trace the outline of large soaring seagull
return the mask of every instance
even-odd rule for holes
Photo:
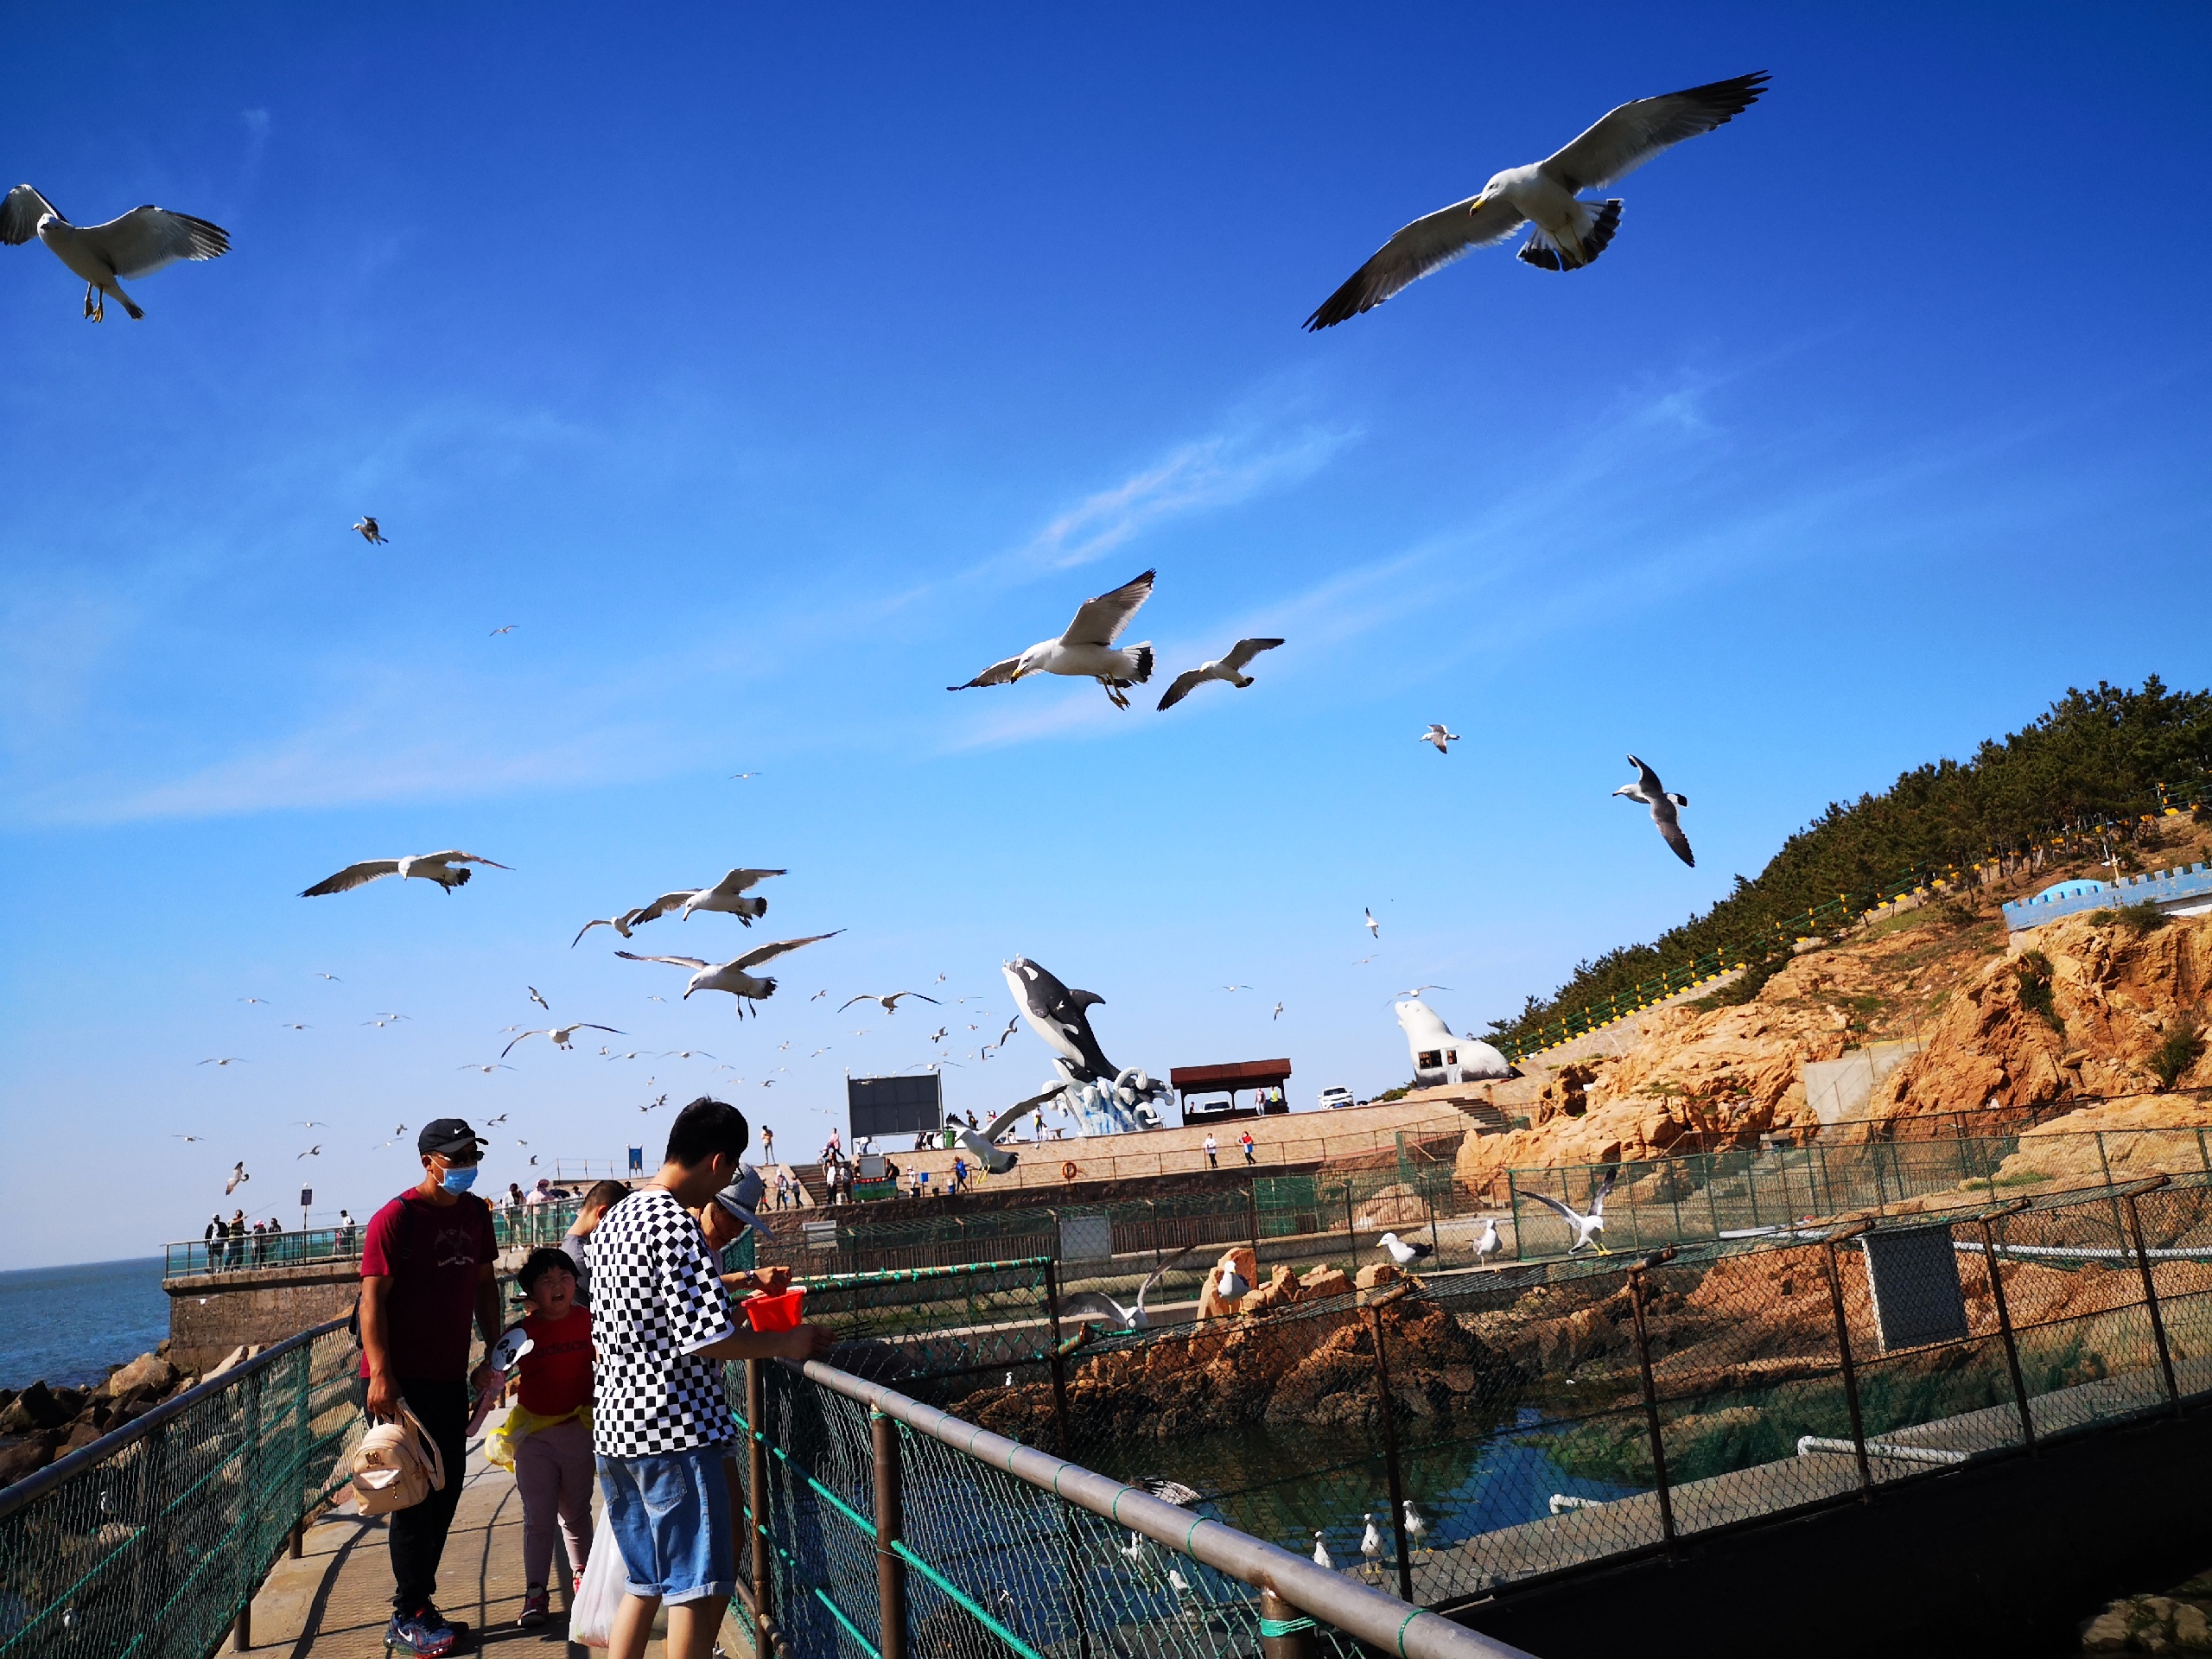
[[[1413,282],[1476,248],[1505,241],[1528,223],[1531,232],[1517,257],[1533,265],[1558,272],[1580,269],[1595,260],[1612,238],[1622,212],[1620,200],[1584,200],[1579,193],[1611,185],[1674,144],[1718,128],[1757,100],[1769,77],[1763,71],[1619,105],[1547,160],[1497,173],[1477,195],[1427,215],[1403,227],[1306,321],[1309,331],[1331,327],[1381,303]]]
[[[229,251],[229,237],[222,228],[203,219],[147,204],[101,225],[80,227],[67,221],[40,192],[26,182],[12,188],[0,202],[0,245],[18,245],[36,237],[71,270],[87,283],[84,315],[93,321],[104,321],[105,298],[113,296],[133,320],[142,320],[144,311],[120,288],[118,279],[146,276],[179,260],[210,260]]]
[[[1063,636],[1037,643],[1016,657],[996,663],[969,682],[947,689],[953,690],[1008,683],[1038,672],[1096,679],[1117,707],[1128,708],[1126,689],[1148,681],[1154,666],[1154,652],[1149,641],[1119,650],[1115,643],[1153,590],[1155,571],[1148,569],[1117,588],[1084,601]]]

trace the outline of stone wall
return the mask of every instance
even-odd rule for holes
[[[349,1313],[359,1287],[358,1262],[348,1261],[284,1268],[198,1274],[164,1281],[170,1301],[170,1358],[181,1370],[205,1372],[239,1344],[270,1344]]]

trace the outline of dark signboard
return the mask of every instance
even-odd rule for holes
[[[880,1137],[937,1131],[944,1122],[940,1077],[934,1073],[880,1077],[849,1077],[847,1083],[851,1131],[856,1141],[861,1136]]]

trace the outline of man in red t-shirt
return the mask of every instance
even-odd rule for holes
[[[433,1602],[438,1567],[461,1488],[474,1385],[482,1386],[483,1367],[471,1377],[471,1317],[488,1346],[501,1332],[495,1245],[490,1208],[471,1192],[484,1143],[463,1120],[445,1117],[426,1124],[417,1138],[423,1181],[378,1209],[366,1227],[361,1261],[362,1289],[359,1309],[364,1407],[371,1420],[396,1420],[403,1402],[440,1449],[447,1475],[445,1486],[416,1504],[391,1513],[389,1526],[390,1554],[395,1580],[394,1613],[385,1637],[391,1651],[434,1658],[451,1652],[462,1634],[438,1612]]]

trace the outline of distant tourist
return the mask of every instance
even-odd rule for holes
[[[1041,1109],[1033,1113],[1033,1129],[1034,1141],[1042,1144],[1046,1139],[1046,1122]]]
[[[761,1130],[761,1160],[764,1166],[774,1167],[777,1163],[774,1147],[774,1137],[772,1129],[764,1126]]]
[[[963,1156],[956,1155],[952,1166],[951,1191],[956,1194],[964,1190],[968,1179],[969,1166]]]
[[[1201,1144],[1209,1168],[1217,1168],[1217,1143],[1214,1135],[1210,1128]]]
[[[264,1264],[266,1259],[267,1245],[267,1229],[263,1222],[257,1220],[253,1223],[251,1230],[252,1237],[251,1260],[253,1266],[258,1267]]]
[[[595,1473],[589,1409],[593,1395],[591,1314],[576,1303],[574,1264],[564,1250],[546,1246],[532,1252],[515,1274],[531,1310],[520,1325],[531,1344],[519,1362],[518,1402],[499,1430],[524,1508],[523,1545],[525,1595],[518,1623],[528,1627],[543,1624],[550,1614],[547,1582],[557,1522],[573,1574],[571,1590],[580,1584],[593,1534],[592,1502]]]
[[[788,1172],[778,1167],[774,1192],[774,1203],[776,1210],[780,1211],[788,1207],[791,1183]]]
[[[623,1183],[608,1178],[596,1182],[585,1192],[578,1213],[559,1243],[575,1265],[577,1281],[576,1300],[581,1305],[589,1305],[590,1258],[590,1240],[608,1210],[628,1194],[630,1189]]]
[[[348,1211],[341,1208],[337,1222],[337,1247],[339,1254],[347,1255],[353,1254],[357,1240],[357,1224]]]
[[[207,1267],[212,1271],[222,1268],[227,1229],[219,1212],[215,1212],[203,1235]]]
[[[556,1195],[552,1192],[550,1180],[541,1177],[523,1200],[525,1205],[534,1206],[550,1201]]]
[[[721,1384],[721,1361],[757,1357],[817,1358],[831,1346],[831,1333],[817,1325],[758,1334],[734,1325],[715,1253],[691,1211],[709,1205],[740,1175],[750,1135],[742,1115],[727,1103],[702,1097],[684,1108],[672,1124],[660,1172],[609,1212],[594,1238],[596,1300],[592,1313],[597,1366],[593,1431],[608,1528],[620,1550],[627,1590],[613,1621],[609,1659],[642,1659],[657,1611],[667,1604],[667,1659],[709,1659],[734,1582],[735,1541],[724,1456],[734,1455],[737,1436]]]
[[[505,1207],[511,1211],[521,1209],[524,1203],[524,1194],[518,1183],[511,1181],[505,1201]]]
[[[228,1243],[226,1251],[226,1266],[235,1268],[244,1264],[247,1227],[242,1209],[235,1211],[227,1229]]]
[[[473,1390],[485,1381],[481,1367],[473,1377],[468,1366],[471,1319],[488,1345],[502,1332],[492,1211],[471,1188],[485,1143],[462,1119],[442,1117],[425,1125],[417,1136],[423,1181],[376,1211],[365,1230],[359,1307],[362,1402],[371,1420],[396,1420],[403,1402],[438,1447],[449,1479],[417,1504],[391,1512],[388,1524],[395,1611],[385,1633],[388,1650],[406,1655],[443,1656],[455,1648],[462,1634],[434,1605],[437,1572],[461,1491]]]
[[[1255,1141],[1248,1128],[1240,1135],[1239,1142],[1243,1150],[1244,1163],[1249,1166],[1255,1164]]]

